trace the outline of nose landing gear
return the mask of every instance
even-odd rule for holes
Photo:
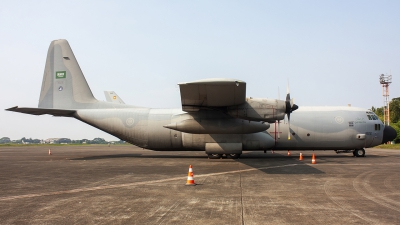
[[[353,151],[353,155],[356,157],[365,157],[365,150],[363,149],[357,149]]]

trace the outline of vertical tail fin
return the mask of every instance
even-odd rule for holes
[[[81,70],[67,40],[61,39],[52,41],[48,51],[45,69],[43,77],[41,92],[38,107],[41,108],[70,109],[74,109],[87,108],[88,103],[93,103],[97,102],[93,95]]]

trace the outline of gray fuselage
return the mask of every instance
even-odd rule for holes
[[[143,148],[154,150],[199,150],[204,151],[206,143],[242,143],[244,150],[265,150],[269,149],[282,150],[300,150],[304,149],[317,150],[340,150],[355,149],[375,146],[381,144],[383,135],[384,126],[381,121],[368,116],[371,112],[365,109],[350,107],[302,107],[292,114],[290,129],[290,141],[288,137],[288,121],[272,124],[267,131],[248,134],[192,134],[165,128],[165,125],[191,119],[200,120],[210,118],[211,113],[216,122],[226,120],[230,116],[223,113],[216,113],[212,111],[188,113],[178,109],[123,108],[105,109],[89,109],[77,110],[74,117],[130,143]]]

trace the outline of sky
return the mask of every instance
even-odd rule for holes
[[[379,74],[393,75],[393,82],[390,86],[390,98],[400,97],[400,0],[358,1],[305,1],[152,1],[9,1],[0,0],[0,109],[6,109],[14,106],[27,107],[37,107],[48,47],[51,41],[57,39],[67,39],[95,97],[100,100],[105,100],[103,90],[113,90],[128,104],[156,108],[181,108],[178,83],[208,78],[233,78],[247,82],[247,97],[284,98],[289,80],[291,95],[298,106],[343,106],[350,105],[368,109],[372,106],[379,107],[383,105],[382,88],[379,82]],[[0,110],[0,137],[19,139],[23,137],[43,139],[62,137],[77,139],[100,137],[110,141],[119,139],[74,119],[48,116],[35,116]]]

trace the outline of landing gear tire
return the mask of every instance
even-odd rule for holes
[[[365,157],[365,150],[363,149],[357,149],[353,151],[354,156],[359,157]]]
[[[226,154],[227,158],[234,159],[238,159],[239,158],[241,154]]]
[[[218,159],[222,158],[222,154],[208,154],[208,158],[211,159]]]

